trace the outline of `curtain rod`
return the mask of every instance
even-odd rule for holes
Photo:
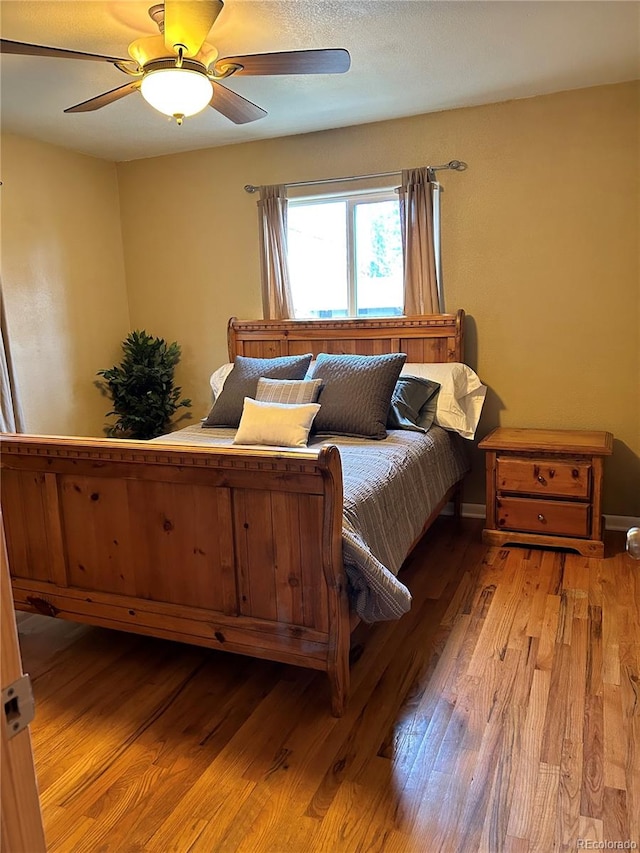
[[[364,175],[295,182],[285,184],[284,186],[289,187],[312,186],[331,183],[340,183],[350,181],[385,177],[389,177],[401,174],[401,170]],[[445,164],[427,167],[430,171],[448,170],[465,171],[468,167],[465,162],[457,160],[452,160]],[[248,193],[254,193],[262,188],[261,186],[246,184],[243,189]]]

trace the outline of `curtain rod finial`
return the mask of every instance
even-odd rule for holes
[[[256,192],[257,188],[257,187],[253,185],[248,184],[243,187],[246,192],[251,194]]]
[[[467,164],[463,161],[455,160],[451,160],[448,164],[449,169],[460,171],[464,171],[468,168]]]

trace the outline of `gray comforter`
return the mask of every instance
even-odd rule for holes
[[[310,447],[331,443],[339,448],[342,461],[344,489],[343,530],[343,554],[353,608],[364,621],[372,622],[398,618],[411,608],[411,594],[396,576],[412,544],[420,533],[427,518],[448,489],[463,476],[469,467],[462,443],[456,435],[434,426],[426,434],[400,430],[389,431],[387,439],[379,441],[324,435],[310,442]],[[154,440],[165,443],[229,446],[232,442],[235,429],[203,429],[197,424]]]

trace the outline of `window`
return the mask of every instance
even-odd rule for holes
[[[403,314],[403,260],[398,195],[390,190],[382,192],[353,194],[336,197],[290,200],[288,210],[288,259],[295,318],[313,318],[396,316]]]

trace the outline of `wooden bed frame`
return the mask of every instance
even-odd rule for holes
[[[226,650],[326,671],[330,679],[332,712],[339,717],[344,711],[348,692],[350,632],[359,620],[350,617],[342,555],[342,472],[339,452],[333,445],[306,451],[251,450],[168,445],[139,441],[24,435],[1,436],[2,509],[15,602],[17,609]],[[310,321],[229,321],[229,354],[265,357],[311,352],[377,353],[406,352],[408,362],[463,361],[463,311],[451,314],[389,319]],[[425,531],[455,491],[453,487],[425,522]]]

